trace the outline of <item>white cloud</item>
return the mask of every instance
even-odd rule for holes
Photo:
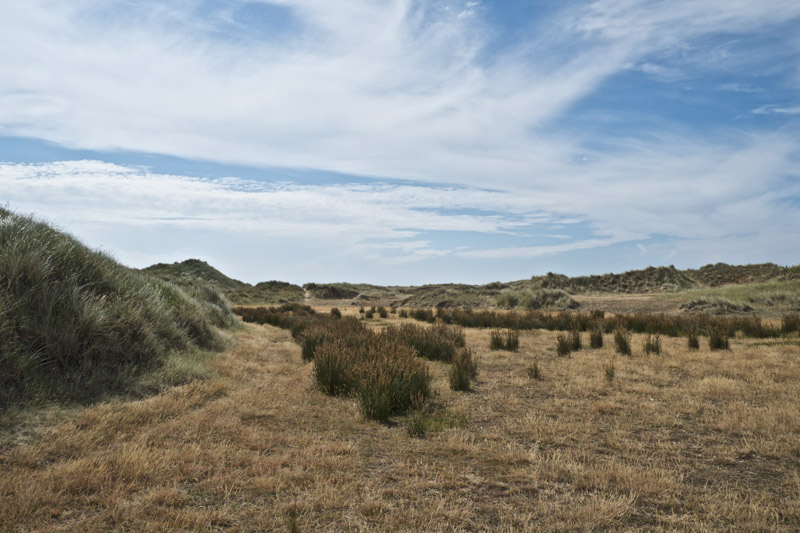
[[[685,242],[735,243],[737,235],[753,234],[770,243],[777,232],[800,234],[796,209],[799,141],[791,132],[694,134],[664,126],[648,131],[646,139],[602,138],[603,149],[591,134],[559,127],[558,118],[614,75],[635,66],[658,77],[679,76],[682,62],[711,35],[759,32],[800,18],[800,4],[794,0],[755,2],[747,0],[601,0],[590,3],[567,3],[535,33],[501,53],[486,54],[494,33],[480,15],[490,7],[470,1],[253,0],[244,4],[285,8],[297,24],[290,35],[275,37],[254,25],[245,36],[230,36],[237,2],[205,13],[211,3],[188,0],[157,2],[31,0],[0,5],[0,132],[38,138],[77,148],[162,153],[186,158],[413,180],[410,185],[266,186],[235,180],[203,180],[93,162],[0,166],[0,199],[23,211],[36,211],[69,227],[134,227],[264,235],[271,242],[336,242],[339,249],[394,261],[401,254],[420,260],[439,254],[479,257],[534,257],[661,234]],[[426,242],[419,234],[428,231],[478,232],[489,235],[512,234],[544,222],[584,221],[593,234],[554,246],[527,246],[523,241],[493,250],[465,250]],[[701,67],[712,69],[732,59],[729,43],[699,53]],[[753,113],[798,114],[794,105],[761,107]],[[405,242],[393,250],[372,246],[383,238]],[[447,214],[446,209],[484,210],[481,214]],[[424,182],[455,184],[453,190],[419,185]],[[126,257],[155,257],[129,247]],[[701,248],[682,247],[686,258]],[[741,91],[743,86],[729,84],[719,89]]]
[[[800,106],[791,106],[785,107],[773,105],[766,105],[753,109],[751,112],[754,114],[769,115],[767,114],[784,115],[800,115]]]

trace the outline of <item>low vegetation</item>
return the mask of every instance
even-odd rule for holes
[[[678,315],[643,313],[619,314],[606,316],[602,313],[592,312],[567,311],[557,312],[535,311],[521,312],[517,311],[505,312],[486,310],[458,309],[440,309],[434,313],[431,309],[414,309],[409,312],[409,316],[417,320],[433,323],[437,319],[450,324],[456,324],[464,327],[493,328],[508,328],[522,330],[543,329],[557,331],[586,331],[596,327],[610,333],[616,329],[624,329],[634,333],[648,333],[676,337],[683,336],[692,331],[707,335],[711,330],[722,330],[729,336],[733,336],[739,331],[744,337],[759,338],[776,338],[785,334],[783,326],[764,321],[756,316],[717,316],[705,314],[695,314]],[[794,323],[790,317],[790,330]]]
[[[469,390],[470,382],[476,375],[477,369],[465,342],[463,331],[458,327],[437,323],[429,327],[407,324],[388,327],[378,334],[353,317],[337,317],[317,314],[309,305],[287,304],[279,307],[237,307],[233,310],[242,316],[243,321],[277,326],[291,331],[293,337],[302,347],[302,359],[314,363],[314,376],[319,389],[330,395],[351,396],[357,398],[365,417],[385,422],[392,416],[421,408],[430,395],[428,368],[416,357],[453,364],[456,390]],[[372,308],[364,313],[368,316],[376,310]]]

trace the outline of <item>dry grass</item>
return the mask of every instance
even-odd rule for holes
[[[662,357],[614,357],[613,345],[559,359],[555,352],[557,332],[521,331],[519,353],[489,351],[489,330],[465,329],[467,344],[481,361],[480,374],[470,393],[450,391],[447,364],[428,362],[438,396],[425,416],[431,420],[424,438],[409,437],[404,418],[389,426],[364,420],[354,400],[326,396],[313,387],[312,365],[302,363],[300,349],[283,329],[249,325],[239,333],[239,346],[219,358],[216,377],[182,386],[142,401],[103,404],[64,415],[61,420],[28,428],[0,447],[0,530],[69,530],[73,531],[214,529],[288,531],[294,523],[300,531],[537,530],[667,529],[689,531],[732,530],[797,530],[800,526],[800,347],[796,338],[777,341],[731,339],[731,351],[687,350],[685,338],[663,338]],[[605,380],[604,366],[614,359],[614,381]],[[526,370],[536,361],[542,379],[530,379]]]

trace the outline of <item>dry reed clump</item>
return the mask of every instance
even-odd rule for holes
[[[515,329],[503,330],[498,329],[490,331],[490,350],[502,350],[514,352],[518,351],[519,347],[519,331]]]
[[[710,331],[709,338],[709,346],[710,350],[729,350],[730,348],[728,335],[725,331],[720,328],[716,328]]]
[[[624,329],[633,333],[648,333],[674,337],[684,336],[690,331],[696,330],[707,334],[713,329],[723,329],[730,336],[740,331],[744,337],[755,338],[775,338],[785,334],[781,326],[765,323],[759,317],[751,316],[717,316],[705,314],[695,314],[673,315],[644,313],[622,314],[607,316],[602,312],[563,311],[555,313],[542,311],[512,312],[499,312],[487,310],[477,311],[462,309],[447,309],[439,308],[435,314],[429,309],[415,309],[410,312],[410,316],[420,321],[431,322],[438,319],[444,322],[470,328],[519,329],[542,329],[554,331],[588,330],[597,326],[608,334],[616,329]],[[795,324],[792,318],[788,318],[789,329]]]
[[[564,357],[570,354],[572,350],[572,339],[568,335],[564,334],[557,334],[557,345],[556,350],[559,357]]]
[[[590,333],[590,347],[593,349],[598,349],[603,347],[603,331],[599,328],[594,328]]]
[[[412,324],[402,324],[398,326],[389,326],[383,334],[399,343],[409,346],[415,349],[420,357],[431,360],[446,362],[451,362],[458,348],[465,346],[464,334],[462,328],[451,326],[438,322],[429,327],[419,326]]]
[[[477,376],[477,362],[475,361],[474,354],[470,349],[465,347],[458,350],[452,361],[449,376],[450,388],[455,391],[467,391],[471,389],[471,383]]]
[[[570,343],[571,345],[570,347],[572,351],[578,351],[582,349],[582,342],[581,338],[580,331],[574,328],[571,333]]]
[[[632,355],[631,344],[631,334],[627,331],[623,329],[615,329],[614,332],[615,349],[617,353],[628,356]]]
[[[700,346],[698,331],[692,330],[687,333],[687,347],[691,350],[699,350]]]
[[[643,346],[643,350],[646,355],[653,354],[657,355],[661,353],[661,340],[658,335],[654,335],[647,334]]]

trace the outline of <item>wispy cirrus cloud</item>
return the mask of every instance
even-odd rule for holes
[[[96,152],[151,153],[264,168],[264,181],[203,179],[93,161],[0,166],[1,197],[15,208],[38,212],[71,228],[119,227],[113,239],[135,265],[154,258],[178,240],[166,242],[161,252],[136,252],[122,227],[167,227],[178,234],[244,235],[297,248],[301,242],[336,242],[342,265],[352,266],[359,253],[376,261],[427,261],[448,256],[472,261],[553,256],[582,250],[605,249],[657,236],[669,244],[647,247],[648,255],[686,261],[723,260],[726,247],[739,254],[742,242],[775,244],[765,256],[747,255],[753,261],[785,258],[800,229],[796,206],[800,146],[790,121],[798,113],[794,104],[774,105],[766,102],[793,102],[791,93],[775,99],[757,78],[787,76],[800,56],[800,43],[790,29],[800,18],[798,2],[608,0],[565,3],[511,36],[483,16],[496,6],[472,1],[244,0],[222,4],[200,0],[63,2],[32,0],[0,6],[0,135],[29,137]],[[376,179],[370,184],[267,184],[271,168],[317,169]],[[729,115],[772,121],[775,127],[731,130],[730,120],[705,118],[721,90],[748,99]],[[453,243],[427,235],[436,231],[496,237],[495,242]],[[557,244],[545,241],[562,232],[546,225],[580,220],[586,234],[570,233]],[[677,81],[687,86],[657,102],[643,98]],[[653,85],[616,94],[630,75]],[[748,51],[748,36],[776,35],[758,42],[758,55]],[[631,118],[623,132],[610,128],[617,116]],[[407,186],[384,184],[383,179],[409,180]],[[312,256],[311,247],[292,256]],[[675,105],[693,99],[694,108]],[[747,78],[731,75],[747,69]]]

